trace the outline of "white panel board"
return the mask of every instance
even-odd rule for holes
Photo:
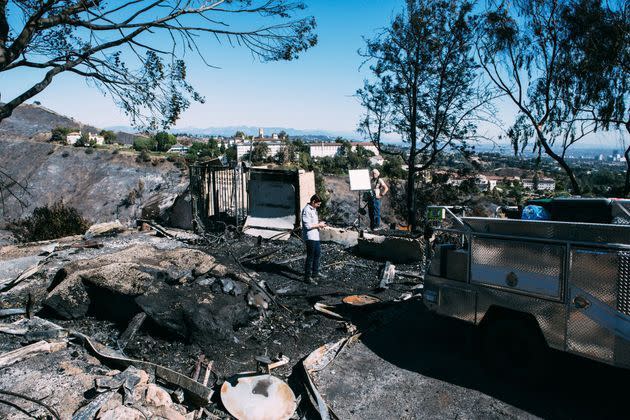
[[[353,191],[371,190],[370,175],[368,169],[358,169],[356,170],[349,170],[350,190]]]

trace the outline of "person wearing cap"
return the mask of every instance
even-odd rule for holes
[[[319,221],[317,210],[321,205],[322,199],[316,194],[310,198],[310,202],[303,208],[301,215],[303,238],[306,244],[306,258],[304,272],[305,282],[312,284],[317,284],[316,279],[320,279],[325,277],[319,271],[319,266],[321,251],[319,229],[327,225],[324,221]]]
[[[371,170],[371,189],[370,200],[368,200],[370,223],[370,230],[376,230],[380,228],[381,200],[384,195],[386,195],[389,190],[388,186],[385,183],[380,177],[380,172],[376,169]]]

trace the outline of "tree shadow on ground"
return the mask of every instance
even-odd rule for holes
[[[373,316],[353,320],[364,332],[360,339],[367,347],[381,358],[398,367],[463,387],[476,390],[535,415],[546,418],[618,418],[627,416],[627,389],[622,384],[630,383],[630,370],[617,368],[559,351],[550,351],[549,368],[543,381],[516,380],[507,370],[499,377],[483,369],[479,360],[478,333],[477,329],[465,323],[430,313],[420,300],[404,302],[391,306],[382,312],[383,321],[378,325],[368,326],[360,320],[369,321]]]

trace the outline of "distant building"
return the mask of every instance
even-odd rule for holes
[[[314,143],[309,143],[309,151],[311,158],[333,157],[337,155],[342,145],[341,143],[325,142],[318,142]],[[357,146],[361,146],[368,150],[372,152],[377,156],[380,154],[377,148],[373,143],[369,142],[352,142],[351,144],[353,152],[356,150]]]
[[[555,191],[555,180],[548,178],[540,178],[538,181],[538,190],[545,191]],[[534,189],[534,183],[533,179],[523,179],[522,182],[524,188],[529,189]]]
[[[105,141],[104,137],[96,134],[90,133],[88,133],[88,139],[90,142],[94,141],[96,145],[104,145]]]
[[[277,153],[287,147],[285,143],[279,141],[257,140],[255,141],[247,141],[241,142],[236,144],[237,160],[242,160],[243,156],[251,152],[253,148],[257,142],[264,142],[267,146],[267,157],[276,156]]]
[[[69,145],[73,145],[77,143],[77,142],[81,137],[81,133],[79,132],[71,132],[67,134],[66,139],[66,143]]]
[[[189,147],[178,143],[174,145],[166,152],[169,153],[173,153],[183,155],[187,154],[189,150]]]
[[[372,166],[382,166],[384,162],[384,158],[380,155],[375,155],[377,156],[374,156],[369,159],[369,165]]]
[[[496,188],[498,183],[502,178],[493,176],[481,175],[477,175],[475,182],[480,191],[492,191]]]

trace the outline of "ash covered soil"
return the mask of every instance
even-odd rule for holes
[[[319,280],[317,286],[303,282],[304,244],[295,236],[288,241],[268,241],[231,232],[209,237],[201,245],[191,245],[175,239],[159,237],[152,232],[127,232],[114,237],[97,239],[103,248],[84,248],[81,238],[60,239],[51,255],[41,256],[40,272],[0,295],[0,309],[32,306],[32,312],[69,330],[80,332],[113,349],[120,350],[118,340],[133,316],[143,310],[148,316],[140,330],[122,351],[125,356],[152,362],[191,376],[200,354],[213,361],[213,379],[219,382],[236,373],[256,370],[255,356],[266,355],[273,359],[283,355],[291,359],[289,363],[273,371],[275,375],[293,382],[296,363],[321,345],[346,337],[356,331],[354,323],[337,320],[316,311],[313,304],[320,302],[337,306],[337,311],[349,311],[340,299],[351,294],[370,294],[386,302],[396,300],[404,293],[418,287],[418,279],[400,279],[387,290],[377,291],[382,261],[360,258],[338,244],[323,242],[321,268],[327,278]],[[22,261],[25,255],[38,255],[45,244],[31,244],[27,246],[6,246],[1,249],[0,261]],[[19,348],[24,344],[24,337],[3,334],[0,344],[0,353]],[[402,270],[420,272],[420,264],[397,265]],[[11,379],[3,375],[0,368],[0,388],[6,388]],[[247,284],[263,284],[267,295]],[[6,323],[18,320],[20,315],[2,319]]]
[[[202,244],[198,236],[172,231],[183,240],[155,236],[154,232],[128,232],[88,243],[78,236],[52,242],[0,247],[0,289],[6,289],[6,281],[38,261],[40,270],[33,276],[0,293],[0,309],[28,308],[34,315],[30,323],[44,319],[86,335],[112,349],[121,351],[120,338],[134,315],[143,311],[148,317],[134,338],[121,350],[125,356],[165,366],[190,377],[201,354],[214,362],[209,385],[216,391],[205,418],[230,418],[220,401],[219,385],[233,374],[256,370],[255,356],[288,356],[290,362],[272,372],[287,382],[301,401],[295,418],[319,418],[305,391],[301,360],[320,346],[353,336],[351,342],[327,366],[312,377],[328,406],[341,418],[609,418],[623,417],[625,410],[622,383],[626,383],[630,372],[555,351],[547,380],[544,384],[530,384],[513,378],[509,371],[496,378],[480,366],[476,334],[467,324],[429,314],[420,299],[421,279],[414,277],[397,277],[387,290],[377,290],[383,261],[363,258],[335,243],[323,243],[323,272],[329,277],[312,286],[302,280],[303,245],[297,237],[287,241],[263,241],[231,232],[205,238]],[[40,354],[0,368],[0,391],[9,390],[36,398],[55,408],[62,418],[69,418],[98,399],[93,385],[108,378],[139,377],[136,372],[118,372],[79,343],[70,341],[64,349],[48,354]],[[136,387],[144,392],[140,405],[123,405],[120,391],[105,406],[121,418],[135,406],[166,418],[190,416],[199,406],[163,395],[164,388],[173,395],[167,384],[144,383]],[[27,401],[0,395],[0,418],[47,417],[48,411]],[[33,341],[23,334],[0,334],[0,357]],[[351,307],[341,302],[343,296],[366,293],[381,300],[365,307]],[[23,324],[24,314],[0,318],[0,329]],[[420,264],[398,264],[397,273],[422,273]],[[343,319],[336,319],[313,309],[320,302]],[[149,396],[149,390],[165,399],[167,404],[158,406]],[[252,283],[261,284],[271,297],[265,297]]]

